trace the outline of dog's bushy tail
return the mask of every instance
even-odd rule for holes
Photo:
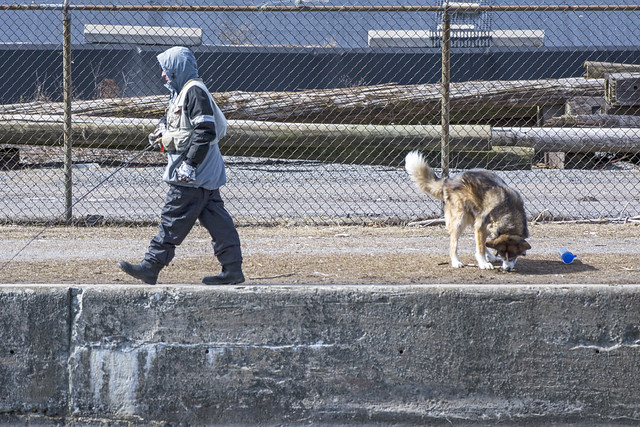
[[[443,180],[438,178],[430,167],[421,153],[417,151],[412,151],[407,154],[405,158],[405,167],[411,179],[420,190],[433,196],[439,199],[443,199]]]

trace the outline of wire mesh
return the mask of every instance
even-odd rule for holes
[[[195,2],[174,3],[153,0],[143,4],[98,2],[70,5],[72,74],[72,194],[74,223],[82,224],[156,222],[168,187],[161,178],[166,159],[162,152],[148,152],[127,164],[147,144],[146,135],[153,130],[169,100],[155,55],[174,45],[188,45],[195,53],[203,80],[229,121],[229,131],[219,145],[226,161],[228,182],[221,190],[228,209],[239,225],[282,223],[401,223],[441,216],[441,204],[414,189],[403,168],[404,155],[414,149],[422,151],[440,174],[442,32],[443,6],[448,6],[451,32],[450,74],[450,174],[476,166],[494,170],[523,195],[528,216],[537,219],[629,218],[640,214],[640,117],[640,7],[630,2],[598,9],[598,1],[538,6],[516,1],[434,2],[429,5],[346,2],[337,5],[331,0],[273,1],[212,6]],[[0,221],[11,223],[59,220],[66,211],[63,134],[63,63],[62,6],[36,2],[24,7],[5,2],[0,20],[5,30],[0,35],[0,131]],[[128,165],[97,189],[92,188],[124,163]]]

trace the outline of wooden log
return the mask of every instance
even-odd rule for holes
[[[541,152],[589,153],[598,152],[611,152],[640,153],[640,128],[634,128],[535,128],[515,128],[493,128],[491,141],[493,146],[508,146],[529,147]]]
[[[585,61],[584,65],[585,69],[585,77],[588,78],[603,79],[607,73],[630,72],[640,72],[640,64],[630,64],[606,62],[594,61]]]
[[[73,146],[77,148],[84,147],[122,149],[142,149],[148,145],[147,138],[149,133],[153,131],[157,120],[149,119],[104,118],[98,117],[73,116],[72,127],[72,136]],[[8,115],[2,114],[0,118],[0,144],[33,145],[61,146],[63,142],[63,115]]]
[[[437,125],[376,125],[289,123],[236,120],[230,120],[228,132],[224,142],[225,145],[234,144],[255,147],[272,146],[276,144],[283,146],[308,145],[316,146],[327,145],[378,144],[384,146],[418,146],[426,150],[440,150],[441,126]],[[490,150],[488,143],[491,135],[491,126],[481,125],[455,125],[450,128],[450,137],[453,151],[476,150]]]
[[[384,85],[289,92],[233,92],[211,93],[228,119],[286,122],[372,124],[389,124],[393,123],[414,124],[439,123],[441,103],[440,84],[402,85],[389,84]],[[604,88],[604,79],[565,78],[557,79],[513,81],[480,81],[450,83],[451,122],[488,123],[500,119],[535,117],[539,106],[563,104],[566,100],[578,96],[602,96]],[[71,113],[86,116],[156,118],[161,117],[166,106],[167,96],[151,96],[138,98],[74,101]],[[29,103],[0,106],[0,114],[62,114],[62,105],[53,103]]]
[[[73,115],[105,117],[126,117],[149,118],[161,118],[166,109],[168,100],[168,95],[156,95],[152,96],[147,96],[131,98],[106,98],[91,100],[76,100],[72,102],[71,111]],[[19,114],[30,115],[46,114],[47,115],[64,115],[64,105],[60,103],[44,101],[34,101],[34,102],[0,105],[0,114],[15,115]]]
[[[548,127],[591,127],[614,128],[618,127],[633,128],[640,128],[640,116],[618,115],[594,114],[587,114],[585,115],[563,115],[549,119],[544,125]]]
[[[564,114],[569,115],[588,115],[600,113],[603,113],[606,105],[603,94],[598,95],[600,96],[592,97],[587,97],[581,96],[572,98],[566,101]]]
[[[257,156],[262,148],[287,147],[346,147],[369,144],[379,147],[412,147],[437,151],[440,143],[440,127],[436,125],[361,125],[289,123],[229,120],[228,133],[220,145],[253,148]],[[452,125],[450,131],[451,147],[454,151],[477,150],[487,150],[494,146],[507,147],[511,146],[530,147],[542,152],[552,151],[565,152],[617,152],[640,153],[640,128],[525,128],[521,127],[505,128],[494,128],[484,125]],[[146,147],[148,133],[155,128],[155,119],[139,119],[105,118],[74,116],[72,131],[74,147],[125,149],[137,150]],[[63,116],[14,116],[0,115],[0,144],[51,145],[62,145]]]
[[[266,93],[259,94],[242,92],[233,92],[219,97],[219,104],[230,118],[268,121],[376,124],[403,123],[422,123],[439,122],[441,99],[439,83],[407,86],[387,85],[383,86],[294,92]],[[491,120],[508,118],[535,117],[539,106],[562,104],[568,99],[577,96],[593,96],[602,95],[604,88],[604,80],[570,78],[566,79],[514,81],[460,82],[450,84],[450,109],[452,113],[451,122],[482,122],[487,123]]]
[[[264,148],[305,146],[309,147],[328,146],[337,147],[358,144],[380,144],[387,147],[392,146],[419,147],[426,150],[438,150],[440,145],[441,127],[436,125],[367,125],[288,123],[235,120],[229,120],[227,134],[221,144],[228,146],[245,147],[258,149]],[[156,119],[132,119],[74,116],[72,124],[73,147],[81,147],[122,149],[140,149],[146,147],[148,134],[154,130]],[[26,116],[0,115],[0,144],[48,145],[61,145],[64,117],[57,115]],[[451,127],[452,151],[488,150],[491,133],[491,126],[481,125],[457,125]]]

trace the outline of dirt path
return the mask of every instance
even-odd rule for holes
[[[526,257],[519,259],[515,272],[507,273],[498,270],[480,270],[474,266],[454,270],[448,266],[448,237],[443,226],[424,227],[252,227],[239,227],[245,259],[246,285],[283,284],[396,284],[429,283],[552,284],[574,283],[640,284],[640,226],[631,224],[537,224],[530,226],[532,248]],[[8,264],[6,264],[42,227],[2,226],[0,230],[0,283],[23,283],[129,284],[135,282],[116,267],[118,260],[139,261],[143,256],[149,241],[156,231],[154,227],[132,228],[53,228],[46,231]],[[206,231],[197,226],[180,247],[172,264],[161,272],[159,284],[198,284],[203,276],[219,272]],[[472,235],[468,232],[461,241],[460,257],[464,263],[474,263]],[[570,265],[561,263],[556,254],[559,247],[567,247],[579,257]]]

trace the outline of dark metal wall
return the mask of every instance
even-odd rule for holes
[[[234,48],[194,47],[202,75],[212,91],[290,91],[306,89],[358,86],[387,83],[408,84],[434,83],[440,80],[440,51],[436,49],[420,50],[393,50],[314,48]],[[454,51],[451,56],[451,81],[492,80],[510,80],[573,77],[584,75],[584,61],[604,61],[628,63],[640,63],[640,47],[632,49],[599,49],[595,48],[551,49],[524,51]],[[165,93],[155,56],[165,47],[115,47],[111,49],[88,47],[80,45],[73,47],[73,92],[75,100],[97,98],[97,86],[103,79],[113,79],[126,96],[139,96]],[[0,48],[0,103],[5,104],[26,101],[44,97],[53,101],[61,101],[62,85],[62,52],[60,46],[26,46],[14,47],[6,45]]]

